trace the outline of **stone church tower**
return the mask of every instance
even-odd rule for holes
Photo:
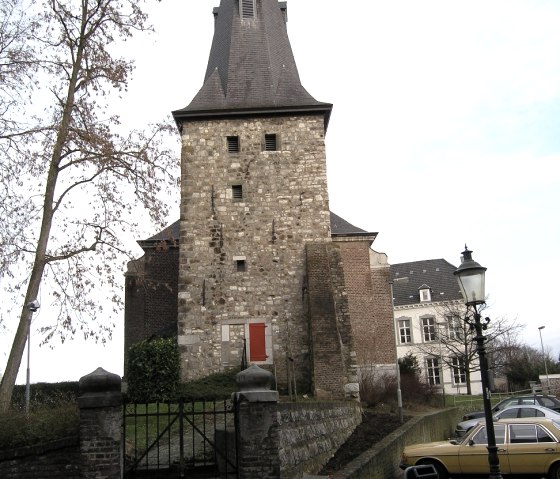
[[[308,387],[322,397],[339,397],[356,392],[360,346],[355,344],[353,329],[362,329],[361,341],[376,340],[371,318],[351,319],[352,298],[368,297],[368,305],[374,299],[369,247],[376,236],[354,227],[329,212],[324,140],[332,105],[315,100],[302,86],[288,38],[286,2],[274,0],[224,0],[214,9],[215,32],[203,85],[188,107],[172,112],[182,137],[181,194],[178,289],[178,342],[181,350],[183,379],[191,379],[241,364],[243,357],[274,372],[280,389],[297,384],[299,391]],[[367,290],[352,295],[344,265],[344,251],[361,253]],[[395,344],[391,318],[385,321],[385,332]],[[390,349],[381,362],[394,365],[394,348]],[[332,222],[338,226],[341,234],[333,235]],[[348,238],[349,250],[341,245]]]

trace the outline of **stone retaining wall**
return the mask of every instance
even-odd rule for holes
[[[356,402],[342,402],[282,403],[278,404],[279,440],[280,469],[282,479],[301,478],[304,472],[313,474],[318,472],[335,452],[347,439],[361,421],[361,407]]]
[[[462,419],[463,410],[458,408],[452,408],[413,418],[353,461],[340,471],[330,476],[330,479],[394,479],[403,477],[403,473],[399,468],[402,452],[405,446],[410,444],[444,440],[452,436],[456,423]]]

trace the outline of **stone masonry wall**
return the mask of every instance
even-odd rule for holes
[[[272,345],[267,364],[274,363],[280,388],[287,383],[287,358],[291,356],[296,366],[296,374],[310,369],[309,331],[304,304],[305,264],[305,242],[330,242],[330,219],[328,203],[323,117],[311,115],[300,117],[269,117],[195,121],[182,124],[182,165],[179,292],[179,343],[182,359],[182,379],[187,380],[221,370],[223,366],[222,343],[222,325],[247,324],[252,321],[263,321],[271,331]],[[278,151],[263,151],[264,134],[277,134]],[[240,153],[228,152],[228,137],[239,137]],[[226,356],[233,356],[230,348]]]
[[[348,438],[361,421],[361,407],[356,402],[343,402],[335,403],[327,402],[325,403],[291,403],[278,405],[279,428],[280,465],[282,479],[302,478],[302,471],[311,474],[318,473],[336,451]]]

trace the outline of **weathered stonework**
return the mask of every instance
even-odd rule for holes
[[[279,383],[287,383],[287,364],[293,359],[296,372],[310,370],[309,331],[304,302],[305,275],[305,244],[309,242],[330,242],[330,217],[328,204],[324,133],[324,119],[322,115],[307,115],[204,120],[184,122],[182,126],[182,175],[180,245],[178,334],[183,363],[183,379],[189,379],[220,371],[225,362],[231,363],[232,354],[241,357],[240,352],[234,353],[230,340],[226,352],[222,346],[235,332],[235,328],[256,321],[265,321],[272,348],[265,364],[274,362]],[[276,134],[278,141],[278,151],[263,151],[264,134]],[[240,153],[229,153],[227,137],[239,137]],[[234,198],[232,186],[241,185],[242,198]],[[238,271],[239,260],[244,262],[245,271]]]

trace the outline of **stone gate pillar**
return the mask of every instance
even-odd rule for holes
[[[253,365],[247,369],[238,373],[236,378],[240,391],[233,395],[238,405],[238,436],[239,440],[238,449],[238,463],[240,479],[280,479],[278,404],[278,392],[270,390],[273,378],[273,374],[255,365]]]
[[[98,368],[93,372],[79,379],[79,388],[80,394],[78,401],[80,412],[80,437],[81,477],[85,479],[121,479],[122,409],[121,378],[117,375]]]

